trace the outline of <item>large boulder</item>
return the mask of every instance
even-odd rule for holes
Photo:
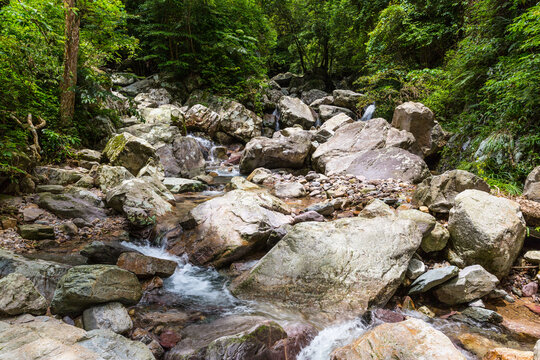
[[[49,300],[52,298],[58,282],[69,270],[70,266],[54,262],[36,259],[36,260],[29,259],[21,255],[0,249],[0,276],[4,277],[12,273],[18,273],[24,276],[32,282],[40,293],[44,295]]]
[[[114,265],[117,263],[118,259],[122,253],[134,251],[128,247],[123,245],[120,241],[115,239],[115,241],[108,242],[96,241],[86,245],[83,249],[80,250],[80,254],[88,259],[87,262],[89,264],[105,264]],[[130,240],[127,235],[125,240]]]
[[[354,111],[358,108],[358,104],[359,100],[365,96],[362,94],[358,93],[348,90],[342,90],[338,89],[333,91],[334,104],[337,106],[347,108]]]
[[[328,95],[326,92],[318,89],[313,89],[302,93],[301,99],[305,104],[309,105],[313,103],[314,101],[327,97]]]
[[[142,168],[146,165],[151,158],[157,158],[155,148],[146,141],[125,132],[115,136],[109,140],[103,152],[103,156],[109,161],[111,165],[122,166],[129,170],[133,175],[137,175]]]
[[[119,132],[126,132],[131,134],[146,141],[157,149],[162,146],[167,144],[171,144],[176,137],[181,136],[179,128],[175,126],[171,126],[170,124],[162,123],[155,124],[151,123],[145,123],[143,124],[136,124],[125,128],[119,129]]]
[[[236,279],[232,286],[233,292],[237,295],[255,299],[260,298],[275,301],[291,308],[300,309],[307,314],[327,320],[357,316],[372,306],[382,306],[387,302],[397,289],[404,278],[409,262],[421,243],[422,234],[412,221],[388,216],[368,219],[362,217],[342,219],[327,223],[311,222],[296,224],[278,244],[273,248],[247,273]]]
[[[315,125],[316,120],[309,106],[302,102],[300,99],[287,96],[285,96],[280,99],[278,107],[280,114],[280,120],[284,127],[291,127],[297,124],[301,125],[305,129],[309,129]]]
[[[50,166],[39,166],[34,168],[34,174],[38,179],[41,183],[45,184],[54,185],[67,185],[74,184],[82,178],[87,172],[85,169],[79,168],[75,169],[67,168],[61,168]]]
[[[528,176],[525,183],[523,194],[527,199],[540,202],[540,166],[535,168]]]
[[[0,360],[7,360],[21,359],[28,360],[60,359],[67,360],[156,360],[151,352],[143,343],[130,340],[109,330],[100,330],[86,331],[53,318],[44,316],[36,317],[25,315],[18,318],[0,322]]]
[[[129,331],[133,326],[132,321],[125,307],[120,302],[112,302],[102,305],[98,305],[84,310],[83,315],[83,324],[85,330],[107,329],[119,334]]]
[[[480,298],[488,294],[494,290],[499,281],[496,276],[493,275],[488,272],[480,265],[473,265],[465,268],[460,271],[457,277],[450,281],[443,284],[435,290],[435,294],[440,301],[449,305],[454,305],[463,303],[467,303]]]
[[[101,199],[96,196],[90,191],[81,189],[76,191],[70,191],[62,194],[40,193],[39,198],[38,205],[42,208],[47,210],[59,217],[64,219],[77,218],[83,219],[87,222],[90,223],[97,219],[104,219],[107,215],[103,207],[104,205]]]
[[[312,145],[311,142],[313,136],[311,132],[293,128],[289,128],[274,134],[273,138],[259,137],[252,139],[246,146],[240,161],[240,171],[245,174],[249,174],[255,169],[261,167],[270,169],[279,168],[301,168],[307,165]]]
[[[345,172],[357,157],[370,150],[383,149],[389,147],[398,147],[407,150],[414,151],[416,145],[414,137],[410,133],[392,128],[386,120],[378,118],[365,122],[355,122],[341,126],[329,140],[323,144],[321,144],[313,154],[312,159],[314,167],[319,171],[328,175],[341,173]]]
[[[190,137],[183,137],[176,137],[171,145],[165,145],[157,149],[157,154],[162,165],[163,165],[165,176],[172,177],[185,177],[190,178],[204,174],[205,164],[204,155],[198,142],[194,139]]]
[[[451,170],[439,175],[428,178],[419,184],[413,196],[414,202],[421,206],[423,205],[428,207],[431,212],[438,213],[447,214],[454,205],[456,195],[468,189],[473,189],[483,191],[490,193],[489,185],[481,178],[469,172],[462,170]]]
[[[422,158],[403,149],[394,147],[381,149],[369,150],[358,156],[354,160],[345,171],[345,173],[364,177],[368,180],[393,179],[415,183],[419,183],[430,175],[429,168]]]
[[[217,267],[223,267],[249,254],[258,249],[267,249],[270,237],[275,236],[278,229],[292,221],[288,207],[278,199],[265,192],[255,192],[239,190],[235,190],[227,193],[223,196],[209,200],[191,210],[190,214],[196,226],[182,241],[174,246],[172,251],[179,254],[186,253],[192,262],[201,265],[210,264]]]
[[[391,125],[401,130],[405,130],[411,132],[415,137],[424,157],[434,154],[441,149],[444,144],[444,132],[438,123],[434,119],[434,115],[432,111],[421,103],[410,102],[406,102],[395,109]]]
[[[382,324],[367,332],[353,343],[344,347],[335,350],[331,355],[331,360],[353,360],[376,359],[415,360],[421,359],[428,360],[466,360],[466,357],[455,347],[450,339],[442,333],[423,321],[418,319],[412,318],[402,322]]]
[[[400,217],[409,219],[415,222],[421,231],[423,235],[421,247],[426,253],[443,250],[446,246],[450,236],[448,230],[438,222],[436,220],[432,215],[416,210],[404,210],[399,212]]]
[[[130,172],[123,166],[118,166],[100,165],[96,169],[91,171],[94,173],[95,183],[101,190],[101,191],[106,192],[111,189],[121,184],[125,180],[133,179],[134,175]]]
[[[139,178],[126,180],[116,187],[107,192],[106,202],[109,207],[125,215],[132,224],[142,226],[151,224],[155,222],[155,217],[163,215],[172,210],[172,205],[168,202],[175,198],[166,188],[159,188],[156,184]]]
[[[35,315],[43,315],[47,312],[48,304],[45,298],[41,295],[32,282],[22,275],[17,273],[12,273],[0,279],[0,316],[12,316],[27,313]]]
[[[136,305],[142,296],[142,288],[136,276],[132,273],[128,271],[112,265],[83,265],[71,268],[62,278],[58,284],[51,305],[51,311],[56,314],[79,314],[83,311],[91,306],[116,301],[126,305]]]
[[[356,119],[356,116],[354,112],[346,108],[331,105],[327,105],[321,104],[323,105],[319,105],[319,115],[322,122],[326,122],[329,119],[340,114],[344,114],[352,118],[352,119]]]
[[[508,274],[512,265],[522,248],[526,232],[526,225],[518,204],[510,200],[493,196],[485,192],[476,190],[465,190],[455,197],[455,205],[450,212],[449,221],[449,229],[451,236],[448,256],[450,261],[461,267],[477,264],[482,265],[486,270],[500,278]]]
[[[132,272],[141,278],[154,277],[152,276],[169,277],[174,274],[177,264],[175,261],[157,258],[148,256],[134,252],[127,252],[120,255],[117,262],[117,266],[124,269]]]

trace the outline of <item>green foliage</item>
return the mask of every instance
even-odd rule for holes
[[[74,136],[64,135],[48,129],[44,129],[42,132],[41,143],[42,148],[46,161],[54,163],[60,163],[68,158],[73,158],[73,148],[81,143],[80,139]]]

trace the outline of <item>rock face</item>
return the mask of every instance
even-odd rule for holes
[[[369,219],[363,218],[348,218],[326,223],[312,222],[296,224],[279,243],[273,248],[247,273],[242,276],[233,284],[232,289],[235,294],[255,298],[272,299],[288,307],[299,309],[308,314],[330,318],[345,318],[359,315],[370,306],[384,305],[397,289],[404,277],[411,257],[420,245],[422,236],[413,222],[388,216]]]
[[[419,183],[430,175],[427,165],[420,157],[400,148],[391,147],[383,149],[369,150],[358,156],[354,160],[344,172],[348,174],[363,176],[368,180],[393,179],[415,183]]]
[[[48,305],[46,299],[38,292],[33,283],[22,275],[17,273],[12,273],[0,279],[0,316],[12,316],[27,313],[35,315],[44,315],[47,311]]]
[[[187,253],[192,262],[203,265],[209,264],[219,267],[225,266],[257,249],[263,249],[267,247],[267,242],[277,229],[293,221],[288,207],[278,199],[264,192],[254,192],[239,190],[235,190],[227,193],[223,196],[209,200],[191,210],[190,214],[197,225],[184,241],[179,244],[172,250],[177,253]]]
[[[434,176],[423,181],[417,188],[412,199],[420,206],[424,205],[428,207],[431,212],[447,214],[454,205],[455,197],[460,193],[466,190],[471,189],[479,190],[489,193],[490,191],[489,185],[481,178],[469,172],[461,170],[451,170],[437,176]]]
[[[540,202],[540,166],[538,166],[529,174],[526,180],[524,188],[523,194],[527,199]]]
[[[112,302],[103,305],[99,305],[85,310],[83,313],[83,322],[85,330],[105,329],[110,330],[118,334],[124,333],[130,330],[133,326],[132,321],[125,307],[120,302]]]
[[[274,134],[273,138],[259,137],[253,139],[247,144],[240,161],[240,171],[245,174],[249,174],[255,169],[261,167],[272,169],[275,168],[301,168],[305,166],[309,156],[311,148],[311,142],[312,134],[309,132],[290,128]]]
[[[486,270],[500,278],[507,274],[522,248],[526,232],[526,226],[518,204],[510,200],[493,196],[485,192],[476,190],[466,190],[455,197],[455,205],[450,212],[449,221],[449,229],[451,236],[449,254],[449,260],[461,267],[476,264],[482,265]]]
[[[24,276],[32,282],[40,293],[44,295],[47,299],[51,299],[56,288],[57,284],[64,274],[66,274],[70,267],[63,264],[41,260],[32,260],[5,250],[0,250],[0,276],[4,277],[12,273],[18,273]]]
[[[157,157],[154,148],[146,141],[125,132],[111,138],[103,151],[103,155],[109,161],[111,165],[122,166],[129,170],[133,175],[137,175],[142,168],[147,164],[149,159]]]
[[[141,278],[154,277],[152,276],[166,277],[170,277],[175,271],[178,264],[174,261],[156,258],[133,252],[128,252],[120,255],[116,266],[132,272]]]
[[[309,129],[315,125],[316,120],[309,106],[302,102],[300,99],[287,96],[285,96],[280,99],[278,107],[280,112],[281,118],[280,120],[284,127],[291,127],[297,124],[301,125],[305,129]]]
[[[125,215],[132,224],[142,226],[150,224],[154,222],[156,216],[160,216],[172,210],[172,205],[167,201],[175,198],[165,189],[161,189],[152,183],[137,178],[125,181],[121,184],[107,192],[107,205],[119,212]]]
[[[0,359],[5,360],[21,359],[30,360],[58,359],[67,360],[156,360],[151,352],[143,343],[131,340],[107,330],[96,330],[88,332],[50,317],[34,317],[26,315],[13,320],[0,322]]]
[[[376,359],[417,360],[417,359],[434,360],[466,360],[465,356],[452,344],[451,340],[442,333],[421,320],[417,319],[410,319],[405,321],[397,323],[389,323],[380,325],[363,335],[352,344],[336,350],[331,355],[331,360],[353,360]]]
[[[188,137],[176,137],[171,145],[166,145],[157,149],[157,154],[164,169],[166,176],[175,177],[184,177],[191,178],[203,174],[205,166],[205,162],[203,153],[198,143],[195,139]]]
[[[449,305],[454,305],[463,303],[467,303],[480,298],[488,294],[494,290],[499,281],[496,276],[493,275],[488,272],[480,265],[473,265],[465,268],[460,271],[457,277],[443,284],[435,290],[435,294],[440,301]]]
[[[40,207],[49,211],[59,217],[64,219],[75,218],[80,218],[90,223],[96,219],[103,219],[107,216],[102,203],[101,199],[97,198],[94,194],[86,190],[82,190],[79,192],[66,192],[62,194],[58,194],[44,193],[40,194],[38,204]]]
[[[415,139],[409,132],[394,130],[386,120],[379,118],[364,122],[357,122],[340,127],[330,139],[325,143],[320,145],[314,153],[312,157],[313,165],[318,171],[328,175],[342,173],[346,172],[356,158],[371,150],[383,149],[389,147],[397,147],[412,151],[415,146]]]
[[[117,301],[127,305],[136,305],[142,296],[142,288],[136,276],[132,273],[116,266],[108,265],[84,265],[71,268],[60,281],[57,286],[51,305],[51,309],[54,313],[61,314],[76,314],[81,312],[90,306],[104,303]]]
[[[183,332],[185,339],[180,342],[166,355],[165,360],[208,359],[281,359],[281,357],[272,357],[273,353],[272,349],[279,341],[287,338],[287,333],[276,323],[260,317],[246,317],[230,316],[216,321],[210,324],[190,325]]]
[[[438,123],[434,119],[434,115],[432,111],[421,103],[407,102],[396,108],[393,116],[392,125],[401,130],[405,130],[411,132],[415,137],[424,157],[434,154],[442,148],[446,142],[444,132]]]

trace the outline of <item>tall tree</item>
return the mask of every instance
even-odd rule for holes
[[[63,80],[61,86],[61,100],[60,109],[61,127],[65,129],[69,127],[72,123],[75,110],[75,89],[77,82],[77,71],[79,47],[80,16],[78,12],[76,0],[64,0],[65,18],[65,39],[64,62],[64,71]]]

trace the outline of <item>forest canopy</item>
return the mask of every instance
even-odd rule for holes
[[[327,91],[337,87],[346,87],[367,95],[358,108],[374,102],[378,105],[376,115],[390,120],[395,106],[405,101],[421,101],[434,111],[440,123],[454,134],[440,163],[440,168],[457,166],[482,174],[503,188],[515,190],[540,157],[540,3],[526,0],[480,0],[476,1],[444,0],[424,1],[410,0],[173,0],[1,0],[0,6],[0,171],[8,175],[25,170],[19,164],[27,152],[31,136],[14,118],[23,123],[29,114],[47,124],[40,132],[43,159],[59,161],[68,156],[70,147],[97,141],[92,122],[100,116],[116,117],[99,105],[110,100],[110,70],[129,71],[141,77],[164,72],[188,92],[197,89],[206,89],[220,95],[235,98],[257,111],[261,111],[258,101],[270,77],[288,71],[318,80]],[[80,32],[76,68],[76,86],[65,86],[66,45],[72,40],[66,29],[66,13],[79,20]],[[67,124],[61,120],[61,98],[67,90],[74,94],[73,112]],[[71,1],[73,5],[70,11],[65,5]]]

